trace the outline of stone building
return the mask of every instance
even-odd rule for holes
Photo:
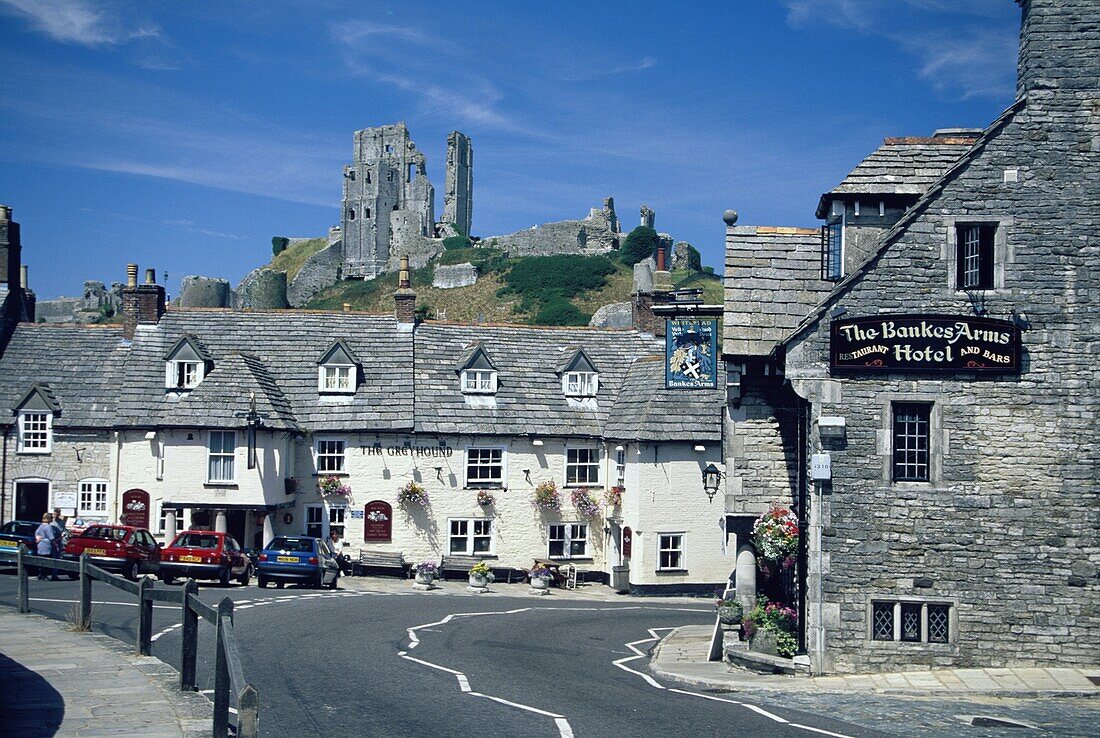
[[[1100,457],[1096,415],[1099,375],[1096,346],[1100,255],[1094,234],[1100,219],[1100,6],[1088,0],[1024,0],[1017,100],[983,132],[954,131],[918,139],[890,139],[821,200],[822,231],[736,226],[736,214],[728,213],[724,353],[727,364],[726,505],[736,528],[775,502],[794,506],[804,530],[795,586],[811,667],[820,673],[972,666],[1081,665],[1095,662],[1100,646]]]
[[[604,198],[602,208],[591,208],[589,213],[583,220],[566,220],[534,225],[529,228],[509,234],[486,237],[482,239],[482,244],[502,248],[512,256],[545,256],[557,254],[603,254],[620,247],[621,225],[616,214],[613,197]]]
[[[453,131],[448,135],[443,218],[443,224],[453,224],[463,236],[472,236],[473,185],[473,149],[471,139],[463,133]]]

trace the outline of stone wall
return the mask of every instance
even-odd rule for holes
[[[181,292],[178,305],[185,307],[228,308],[234,306],[234,299],[233,292],[228,281],[224,279],[190,275],[184,277],[181,281]]]
[[[478,276],[478,270],[471,262],[461,264],[436,266],[434,269],[432,286],[436,288],[447,289],[470,286],[476,283]]]
[[[248,274],[237,287],[237,307],[241,308],[262,309],[278,309],[290,307],[287,294],[287,276],[285,272],[272,270],[265,267],[260,267]]]
[[[1071,2],[1083,19],[1061,18],[1056,24],[1091,29],[1072,45],[1044,51],[1064,55],[1091,48],[1090,61],[1062,59],[1093,75],[1088,85],[1029,89],[1026,102],[988,137],[972,160],[943,184],[942,192],[915,208],[903,233],[832,302],[852,316],[920,312],[971,315],[978,306],[997,319],[1025,316],[1023,368],[1019,376],[901,374],[828,378],[828,320],[823,316],[788,347],[786,371],[800,393],[814,402],[813,414],[844,415],[848,431],[843,444],[831,446],[833,479],[820,501],[823,555],[820,584],[825,607],[825,668],[854,671],[955,666],[1082,665],[1095,662],[1100,643],[1100,478],[1100,447],[1095,414],[1099,383],[1096,336],[1100,254],[1094,234],[1100,225],[1095,203],[1100,201],[1100,107],[1096,79],[1099,19],[1097,5]],[[997,222],[1005,240],[999,256],[1004,286],[986,291],[976,303],[952,287],[951,258],[955,220]],[[890,482],[890,404],[897,399],[932,403],[933,478],[924,484]],[[869,637],[870,600],[906,600],[951,604],[954,617],[950,644],[877,642]],[[1018,168],[1019,182],[1005,182],[1004,171]]]
[[[50,485],[49,510],[55,508],[54,493],[58,491],[77,491],[81,480],[92,479],[107,480],[109,509],[103,520],[115,520],[115,506],[118,496],[114,483],[111,447],[108,431],[88,431],[54,428],[52,450],[50,454],[30,454],[16,453],[16,443],[8,443],[5,462],[7,486],[3,515],[5,520],[11,520],[15,513],[15,495],[16,483],[20,481],[47,481]]]
[[[633,324],[632,302],[610,303],[599,308],[589,321],[589,327],[612,328],[630,328]]]
[[[340,281],[344,260],[343,243],[338,240],[319,250],[310,256],[290,283],[287,290],[287,300],[292,307],[301,307],[318,293]]]
[[[560,221],[542,224],[510,234],[486,237],[481,241],[486,245],[503,249],[512,257],[527,256],[545,256],[557,254],[601,254],[619,248],[618,220],[609,197],[602,208],[593,208],[585,219]]]

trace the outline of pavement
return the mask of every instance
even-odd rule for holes
[[[36,736],[95,736],[140,735],[146,738],[195,738],[210,736],[212,709],[209,699],[199,694],[178,692],[178,672],[156,658],[138,656],[133,646],[93,632],[75,632],[66,624],[35,614],[20,614],[9,607],[0,607],[0,721],[5,735]]]
[[[941,669],[888,673],[854,674],[811,677],[761,674],[724,662],[706,661],[713,630],[712,626],[690,625],[673,629],[655,648],[649,666],[651,672],[664,678],[707,689],[733,692],[762,691],[816,694],[881,694],[922,696],[945,695],[956,697],[967,695],[1027,698],[1054,697],[1100,697],[1100,665],[1082,668],[987,668]]]

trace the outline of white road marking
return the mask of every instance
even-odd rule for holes
[[[558,727],[561,738],[573,738],[574,734],[567,720],[563,718],[555,718],[555,722]]]
[[[35,598],[28,598],[33,602],[43,602],[64,603],[77,604],[81,601],[74,599]],[[113,605],[137,607],[139,603],[133,602],[97,601],[93,600],[92,605]],[[153,604],[153,609],[159,609],[178,610],[179,606],[157,605]]]

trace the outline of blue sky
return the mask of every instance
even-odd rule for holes
[[[888,135],[929,135],[936,127],[988,125],[1013,99],[1019,9],[1012,0],[798,0],[673,3],[322,2],[131,3],[109,0],[0,0],[0,202],[12,205],[23,232],[32,285],[41,299],[80,293],[83,280],[122,281],[129,260],[168,273],[171,293],[185,274],[223,276],[235,282],[270,257],[270,237],[320,235],[338,221],[342,165],[349,161],[355,129],[404,120],[427,159],[441,214],[446,135],[457,128],[472,137],[475,149],[474,234],[501,234],[541,222],[580,217],[610,194],[627,229],[637,224],[640,203],[657,212],[657,229],[699,246],[705,262],[720,267],[725,207],[739,210],[742,224],[813,226],[816,200]]]

